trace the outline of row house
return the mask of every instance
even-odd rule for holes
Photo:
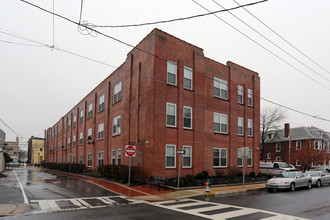
[[[84,163],[90,169],[94,170],[102,164],[128,165],[128,159],[124,153],[126,144],[136,146],[136,156],[132,160],[132,165],[140,168],[144,177],[152,175],[159,175],[171,178],[178,176],[179,158],[176,150],[185,150],[182,160],[182,175],[190,174],[195,175],[204,170],[208,171],[210,175],[214,175],[218,169],[227,174],[229,167],[243,167],[240,155],[240,147],[250,147],[247,163],[247,172],[259,171],[260,115],[260,79],[257,73],[231,62],[225,65],[205,57],[203,49],[190,44],[166,33],[158,29],[154,29],[128,54],[125,62],[77,104],[55,124],[47,130],[47,151],[46,158],[47,162],[66,163]]]

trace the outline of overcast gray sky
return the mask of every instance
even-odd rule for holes
[[[224,64],[229,60],[259,73],[261,80],[261,97],[308,114],[330,119],[329,103],[330,85],[330,64],[329,60],[330,42],[330,0],[270,0],[245,8],[270,27],[323,68],[321,68],[298,52],[264,26],[252,16],[242,9],[230,11],[272,41],[274,45],[262,37],[227,12],[216,14],[219,18],[212,15],[188,20],[140,27],[118,28],[97,28],[97,30],[135,46],[155,27],[188,42],[204,49],[205,56]],[[53,34],[53,16],[18,0],[1,0],[0,5],[0,118],[19,135],[25,138],[32,136],[43,137],[43,131],[55,123],[104,79],[116,69],[111,66],[118,67],[125,61],[127,54],[132,48],[100,35],[92,36],[84,32],[80,33],[77,26],[55,16]],[[189,0],[148,1],[144,0],[134,1],[122,0],[118,1],[92,0],[83,0],[81,20],[97,25],[114,25],[142,23],[177,18],[206,13],[207,11],[193,1]],[[26,0],[48,10],[53,11],[53,1],[55,12],[78,22],[80,17],[81,0]],[[287,110],[288,120],[292,127],[313,125],[330,132],[330,123]],[[195,1],[212,11],[222,10],[221,5],[226,8],[238,6],[233,0],[197,0]],[[102,64],[46,47],[34,47],[38,44],[15,37],[18,36],[35,41],[88,57],[107,64]],[[0,121],[0,128],[6,132],[8,140],[15,140],[16,135]],[[261,108],[274,105],[261,100]],[[255,1],[235,0],[242,5]],[[238,30],[234,29],[227,24],[233,25]],[[19,139],[24,143],[28,139]],[[228,24],[219,19],[225,20]]]

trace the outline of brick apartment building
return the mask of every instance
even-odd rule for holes
[[[54,125],[47,130],[47,143],[46,158],[47,162],[84,163],[89,168],[95,170],[99,164],[123,164],[128,165],[128,157],[125,157],[125,146],[129,144],[136,146],[137,154],[132,160],[132,165],[139,167],[144,177],[152,175],[159,175],[171,178],[178,175],[179,156],[175,152],[180,149],[184,149],[181,174],[188,174],[195,175],[204,170],[208,171],[210,175],[215,175],[217,169],[227,173],[229,167],[242,166],[242,161],[239,157],[239,148],[246,146],[250,148],[249,157],[247,161],[247,173],[259,170],[260,118],[260,79],[257,73],[231,62],[224,65],[205,57],[202,49],[181,40],[158,29],[154,29],[128,54],[125,62],[67,113]]]
[[[330,153],[330,133],[316,127],[299,127],[290,129],[288,123],[287,125],[289,130],[290,137],[284,134],[286,132],[283,130],[277,130],[269,131],[266,135],[265,143],[264,148],[264,155],[262,160],[283,161],[290,163],[299,168],[301,164],[299,160],[295,160],[295,156],[298,152],[302,151],[306,151],[310,148],[318,151],[322,150],[326,151]],[[290,155],[289,157],[289,147],[291,144]],[[314,164],[311,166],[316,166],[320,164]],[[330,162],[329,160],[328,164],[330,167]]]

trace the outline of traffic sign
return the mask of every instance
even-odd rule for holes
[[[185,154],[185,150],[177,150],[177,154]]]
[[[135,157],[136,151],[136,146],[130,145],[126,145],[125,148],[125,156],[131,157]]]

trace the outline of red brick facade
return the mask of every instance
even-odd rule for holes
[[[210,175],[215,175],[216,170],[227,172],[229,167],[237,167],[237,160],[238,148],[246,146],[252,150],[252,161],[246,172],[259,171],[260,113],[260,79],[257,73],[230,62],[225,65],[204,57],[203,50],[157,29],[155,29],[142,41],[129,53],[125,62],[53,126],[47,130],[47,162],[68,162],[70,155],[75,157],[75,162],[79,162],[79,154],[84,158],[82,162],[88,165],[88,154],[92,155],[91,169],[96,169],[98,164],[98,152],[103,151],[103,164],[112,164],[112,153],[115,149],[115,164],[118,164],[118,149],[121,149],[121,164],[128,164],[128,158],[124,156],[125,146],[129,144],[135,145],[137,149],[137,155],[132,160],[132,164],[141,168],[143,176],[156,175],[166,176],[170,178],[178,175],[179,158],[177,154],[172,158],[172,150],[178,150],[186,146],[191,146],[191,157],[185,157],[186,167],[181,170],[182,175],[190,174],[195,175],[204,170],[208,171]],[[214,84],[218,82],[214,77],[227,81],[227,98],[214,97]],[[215,112],[227,116],[227,132],[222,133],[216,132],[214,123],[215,117]],[[222,167],[214,166],[214,160],[215,148],[227,149],[226,158],[218,160],[227,163]],[[176,79],[174,85],[168,83],[168,61],[176,63]],[[184,88],[185,67],[192,70],[191,89]],[[192,116],[187,119],[186,123],[191,121],[191,128],[184,128],[184,107],[190,111]],[[114,129],[118,130],[119,126],[114,126],[113,120],[116,116],[120,116],[120,134],[114,135]],[[243,135],[238,136],[238,117],[243,118]],[[243,104],[238,103],[238,85],[243,87]],[[104,138],[98,139],[98,126],[102,122],[104,126]],[[104,94],[104,111],[98,112],[99,98]],[[121,82],[121,97],[119,101],[114,103],[114,98],[119,99],[114,93]],[[92,128],[91,144],[87,143],[87,128]],[[92,117],[88,119],[88,107],[92,103]],[[83,132],[83,144],[79,145],[79,132]],[[175,126],[167,126],[167,120],[172,121],[174,117]],[[248,106],[248,90],[252,92],[251,101]],[[73,128],[73,116],[77,117],[77,126]],[[83,123],[79,120],[81,110],[83,110]],[[251,128],[248,132],[248,118],[251,123]],[[72,146],[74,135],[76,139],[76,145]],[[175,114],[173,116],[170,109],[174,109]],[[70,145],[66,144],[70,137]],[[166,148],[170,155],[166,156]],[[71,120],[71,125],[69,130],[69,120]]]

